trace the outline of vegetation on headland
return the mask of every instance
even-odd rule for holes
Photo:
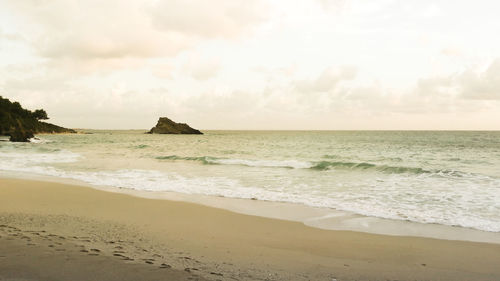
[[[49,119],[46,111],[42,109],[38,109],[34,111],[31,111],[22,107],[19,102],[12,102],[8,99],[0,96],[0,135],[9,136],[11,141],[20,142],[26,142],[36,134],[39,133],[76,133],[74,130],[65,128],[52,124],[41,121],[39,120],[45,120]]]

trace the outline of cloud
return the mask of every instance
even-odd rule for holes
[[[325,69],[319,76],[314,79],[310,80],[299,80],[294,82],[296,90],[303,93],[316,93],[327,92],[333,90],[337,86],[339,82],[353,79],[356,77],[357,69],[351,66],[343,66],[339,68],[330,67]]]
[[[346,5],[348,2],[348,0],[317,0],[323,9],[330,11],[339,11],[343,9]]]
[[[160,78],[171,79],[173,78],[173,74],[175,70],[175,69],[174,65],[165,63],[161,64],[153,65],[151,68],[153,75]]]
[[[482,100],[500,100],[500,58],[496,58],[484,71],[478,71],[473,68],[469,68],[462,72],[445,76],[431,77],[419,79],[417,84],[416,91],[420,96],[424,97],[428,96],[451,97],[457,99]]]
[[[0,43],[2,40],[11,41],[22,41],[24,40],[23,37],[18,34],[11,33],[5,32],[0,28]]]
[[[452,57],[460,57],[464,55],[463,51],[458,48],[454,47],[446,47],[448,48],[443,48],[440,52],[441,55]]]
[[[33,47],[42,57],[55,58],[96,59],[131,57],[148,57],[174,54],[190,44],[189,40],[180,34],[156,31],[150,24],[150,19],[145,11],[144,3],[137,1],[119,1],[115,0],[105,1],[90,0],[86,1],[67,0],[55,0],[53,1],[10,1],[10,8],[20,17],[24,17],[22,32],[26,34]]]
[[[437,77],[423,78],[418,80],[416,88],[416,92],[419,96],[423,97],[436,96],[443,96],[456,95],[456,91],[457,91],[455,83],[452,76],[445,76],[443,77]]]
[[[441,14],[441,10],[439,6],[435,3],[431,3],[425,10],[422,14],[423,16],[427,18],[431,18],[439,16]]]
[[[210,38],[230,38],[238,36],[243,32],[248,30],[256,24],[260,23],[265,17],[267,8],[262,1],[256,0],[249,1],[245,0],[214,0],[210,1],[196,0],[171,0],[167,1],[158,1],[151,9],[153,24],[162,30],[171,31],[203,37]]]
[[[48,112],[51,122],[68,127],[79,128],[98,128],[102,129],[111,128],[120,129],[145,128],[153,124],[159,116],[165,115],[174,117],[179,116],[178,112],[183,111],[182,100],[164,88],[152,88],[139,91],[126,89],[116,85],[105,88],[79,85],[71,81],[67,82],[62,78],[55,77],[51,78],[39,77],[33,77],[25,80],[9,80],[0,87],[7,97],[13,100],[18,101],[29,109],[43,108]],[[89,119],[95,122],[89,124]]]
[[[200,80],[206,80],[211,78],[215,76],[221,67],[219,60],[214,58],[202,58],[198,56],[191,56],[186,64],[184,64],[183,68],[185,72],[195,79]]]
[[[468,70],[458,76],[457,81],[461,88],[460,96],[466,99],[491,100],[500,100],[500,57],[494,60],[484,72],[473,72],[472,70]]]
[[[2,0],[0,6],[0,40],[5,51],[0,54],[0,89],[3,94],[17,99],[23,104],[46,108],[50,115],[68,126],[115,127],[130,125],[137,128],[150,126],[160,114],[205,127],[232,128],[306,128],[313,123],[319,128],[336,128],[332,123],[348,129],[350,120],[372,122],[374,128],[393,125],[390,117],[397,115],[404,129],[406,118],[429,120],[440,113],[458,116],[500,112],[499,82],[500,72],[498,59],[483,69],[465,66],[498,55],[500,41],[488,35],[494,31],[496,14],[479,13],[484,20],[459,21],[473,5],[451,5],[440,3],[438,9],[430,2],[412,3],[390,0],[373,1],[321,0],[312,1],[226,0],[164,0],[104,0]],[[417,44],[420,33],[428,37],[428,44]],[[434,125],[422,120],[422,127]],[[337,66],[324,68],[334,62]]]
[[[219,0],[215,1],[191,0],[158,1],[152,6],[148,0],[134,1],[108,0],[108,1],[91,0],[82,1],[70,0],[34,1],[8,1],[9,7],[21,20],[22,31],[35,50],[42,56],[53,59],[73,59],[87,61],[92,59],[145,58],[175,55],[207,38],[226,38],[235,37],[263,19],[261,15],[265,13],[259,1],[245,1]]]

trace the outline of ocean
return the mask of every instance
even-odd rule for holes
[[[500,232],[500,132],[444,131],[206,131],[204,135],[150,135],[141,130],[123,131],[93,131],[89,134],[59,135],[42,135],[33,143],[0,142],[0,172],[5,174],[13,172],[78,180],[92,185],[152,192],[172,192],[291,203],[348,212],[365,216],[422,223],[455,226],[491,232]]]

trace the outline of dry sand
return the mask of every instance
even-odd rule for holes
[[[193,280],[205,278],[211,280],[340,280],[500,280],[500,245],[493,244],[410,237],[397,237],[346,231],[323,230],[306,226],[300,223],[238,214],[228,211],[189,203],[141,198],[66,184],[0,178],[0,280]]]
[[[100,250],[92,248],[88,249],[83,245],[71,242],[64,238],[40,231],[27,232],[16,228],[4,226],[0,233],[0,280],[35,280],[40,281],[69,280],[74,281],[107,280],[133,281],[140,280],[206,280],[191,273],[172,269],[167,266],[151,266],[147,264],[131,262],[124,262],[123,260],[100,254]]]

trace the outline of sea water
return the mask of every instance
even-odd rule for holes
[[[139,130],[127,131],[92,131],[92,134],[42,135],[33,143],[0,142],[0,173],[19,172],[79,180],[93,185],[144,191],[164,191],[293,203],[307,206],[333,209],[372,217],[464,227],[491,232],[500,232],[500,132],[400,131],[206,131],[204,135],[151,135]]]

